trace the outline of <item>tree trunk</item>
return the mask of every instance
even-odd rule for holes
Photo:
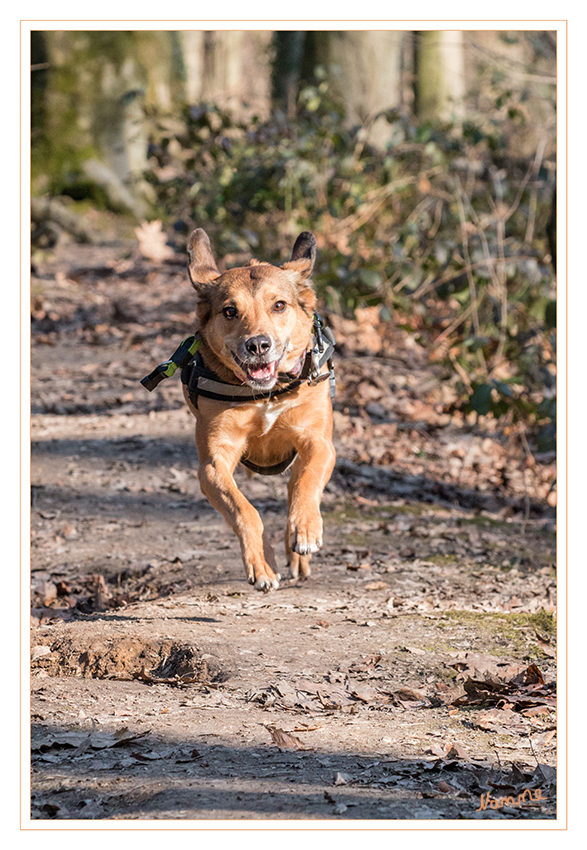
[[[304,55],[304,47],[307,33],[300,31],[276,31],[273,38],[274,50],[272,85],[273,104],[283,110],[292,121],[295,117],[298,84],[300,80]]]
[[[463,33],[459,31],[422,31],[417,34],[416,42],[416,111],[419,118],[426,121],[440,120],[445,121],[461,121],[463,116],[465,89],[465,75],[463,41]]]
[[[145,117],[145,105],[151,104],[160,108],[169,108],[172,102],[174,73],[173,52],[168,32],[120,32],[49,31],[44,34],[48,65],[45,98],[44,152],[49,156],[47,161],[37,165],[36,172],[44,170],[50,175],[53,191],[80,191],[84,179],[99,183],[107,194],[117,203],[129,207],[138,216],[146,215],[150,193],[142,176],[147,167],[148,138]]]
[[[185,82],[184,95],[187,102],[192,104],[204,102],[217,104],[220,108],[230,111],[234,116],[245,120],[255,115],[263,119],[268,117],[270,111],[271,87],[271,59],[270,50],[272,31],[224,31],[190,31],[180,33],[180,42],[185,72]]]
[[[402,46],[404,39],[404,31],[330,31],[313,33],[315,63],[326,67],[333,94],[345,105],[348,122],[365,125],[368,141],[383,148],[392,136],[392,126],[382,117],[377,119],[378,114],[386,110],[399,108],[403,101],[402,60]]]

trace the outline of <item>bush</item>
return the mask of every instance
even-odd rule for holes
[[[155,187],[161,214],[181,233],[202,225],[209,231],[219,256],[238,262],[252,254],[277,263],[284,260],[283,250],[303,228],[315,232],[320,248],[315,274],[319,293],[330,308],[350,316],[357,307],[379,305],[382,316],[409,330],[456,382],[461,410],[498,418],[504,426],[518,424],[534,436],[534,448],[545,452],[555,447],[555,288],[546,233],[554,184],[554,170],[543,161],[543,149],[529,162],[518,159],[509,151],[507,134],[497,122],[462,126],[419,124],[392,111],[385,115],[393,131],[392,142],[384,153],[367,145],[363,128],[347,128],[340,107],[330,99],[324,79],[302,89],[295,124],[278,115],[267,123],[240,124],[214,106],[186,109],[180,121],[153,121],[149,179]]]

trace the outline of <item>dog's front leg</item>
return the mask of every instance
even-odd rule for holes
[[[199,471],[200,486],[203,493],[215,509],[219,511],[237,536],[240,542],[244,566],[248,581],[258,590],[267,591],[278,588],[280,576],[276,572],[275,556],[258,513],[238,489],[233,477],[231,466],[225,462],[208,459],[200,462]]]
[[[323,526],[320,511],[320,502],[323,490],[332,473],[335,461],[335,452],[331,441],[326,438],[315,440],[308,444],[298,448],[298,456],[291,475],[288,489],[289,493],[289,507],[286,549],[303,556],[316,552],[322,545]],[[300,563],[302,575],[309,575],[309,560]],[[293,573],[298,572],[294,566]]]

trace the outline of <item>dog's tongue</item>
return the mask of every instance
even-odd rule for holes
[[[277,362],[275,361],[270,363],[261,365],[261,366],[249,369],[249,375],[254,381],[263,382],[272,378],[276,375],[277,367]]]

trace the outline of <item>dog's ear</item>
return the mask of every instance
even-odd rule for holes
[[[301,277],[304,280],[310,277],[313,269],[316,256],[317,241],[312,233],[306,231],[301,233],[297,238],[293,248],[291,260],[282,265],[283,269],[296,271]]]
[[[188,240],[187,249],[189,257],[188,270],[191,282],[195,289],[199,289],[203,285],[207,284],[219,277],[220,273],[215,262],[212,251],[209,238],[203,229],[199,228],[192,232]]]

